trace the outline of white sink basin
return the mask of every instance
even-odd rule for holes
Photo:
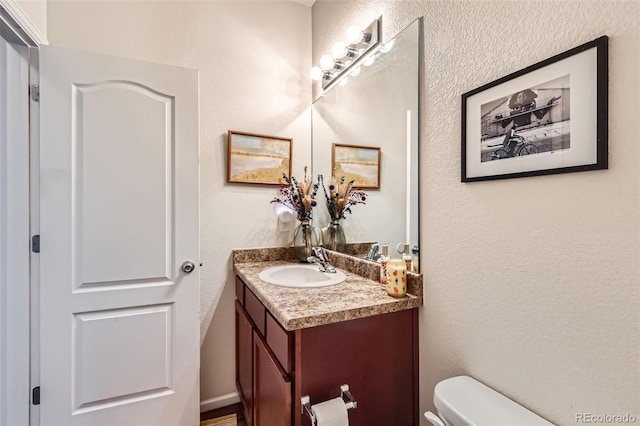
[[[339,271],[332,273],[321,272],[318,265],[312,264],[292,264],[288,265],[282,265],[269,268],[264,270],[259,274],[259,278],[266,283],[280,286],[302,288],[311,288],[335,285],[341,283],[345,280],[345,276],[343,272]]]

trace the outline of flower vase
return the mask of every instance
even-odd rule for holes
[[[322,229],[322,234],[323,246],[327,249],[344,253],[346,245],[346,238],[344,230],[339,220],[332,220],[331,223]]]
[[[319,238],[317,229],[310,224],[308,220],[304,220],[297,227],[294,234],[293,245],[297,258],[302,262],[307,262],[309,257],[314,255],[312,248],[319,245]]]

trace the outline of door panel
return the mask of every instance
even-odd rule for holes
[[[75,314],[73,365],[73,375],[76,379],[74,390],[74,413],[102,408],[109,404],[125,404],[144,397],[149,398],[172,390],[171,362],[172,324],[173,304],[154,307],[131,308]]]
[[[185,261],[199,262],[198,149],[198,71],[73,51],[47,46],[40,48],[41,110],[40,175],[41,243],[40,263],[41,287],[41,425],[198,425],[199,411],[199,269],[187,274],[179,266]]]
[[[172,216],[174,158],[174,141],[172,124],[175,120],[173,98],[132,82],[107,82],[93,85],[75,85],[72,90],[72,120],[75,126],[72,140],[74,154],[72,168],[78,179],[78,185],[75,189],[76,202],[73,211],[77,218],[74,224],[77,266],[78,288],[126,284],[131,278],[158,281],[170,280],[173,254]],[[131,250],[128,256],[118,256],[124,246]],[[114,185],[132,189],[125,191],[111,191]],[[110,211],[109,216],[102,215],[103,211]]]

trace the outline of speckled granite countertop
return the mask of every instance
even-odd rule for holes
[[[343,283],[328,287],[303,289],[278,286],[265,283],[259,279],[259,273],[266,268],[287,263],[298,263],[293,257],[292,250],[286,248],[258,249],[233,250],[233,262],[235,272],[245,283],[285,329],[290,331],[420,307],[423,305],[422,274],[408,274],[408,292],[404,298],[395,298],[387,295],[386,290],[378,283],[379,264],[329,251],[330,262],[344,273],[346,278]]]

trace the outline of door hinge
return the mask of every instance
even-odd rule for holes
[[[30,93],[32,101],[37,102],[41,101],[40,100],[40,89],[39,85],[35,84],[30,86]]]
[[[32,404],[35,405],[40,405],[40,386],[36,386],[38,387],[34,387],[32,391]]]
[[[34,235],[32,238],[32,252],[36,253],[40,253],[40,235]]]

